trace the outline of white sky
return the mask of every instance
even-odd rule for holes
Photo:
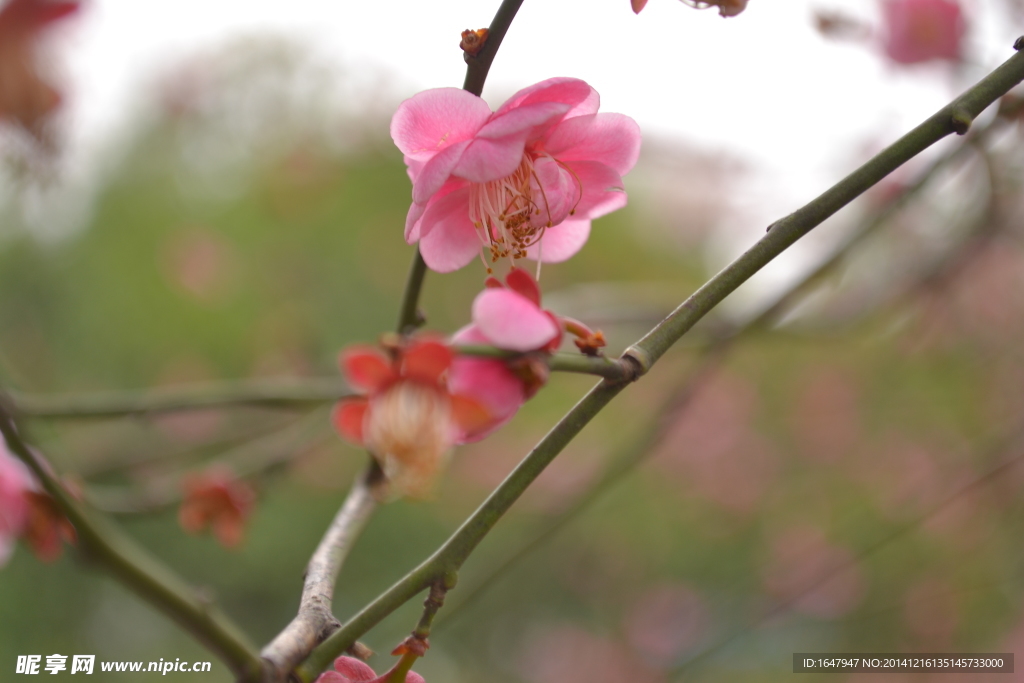
[[[964,0],[969,7],[981,9],[968,37],[973,52],[986,64],[953,69],[943,64],[901,68],[890,65],[868,46],[825,41],[811,26],[813,8],[838,8],[872,22],[877,21],[877,0],[752,0],[746,13],[731,19],[720,18],[715,10],[695,11],[673,0],[651,0],[641,15],[631,13],[628,0],[526,0],[492,67],[484,95],[493,107],[516,89],[555,75],[587,79],[602,95],[602,109],[634,116],[648,137],[679,138],[703,148],[749,159],[761,176],[749,189],[747,216],[755,231],[807,201],[861,162],[864,150],[885,145],[932,113],[991,67],[1010,56],[1013,31],[987,9],[1000,0]],[[367,79],[384,78],[396,102],[424,88],[461,85],[465,69],[458,46],[460,30],[488,26],[499,0],[177,0],[173,3],[132,0],[89,0],[65,54],[73,84],[68,110],[75,129],[69,150],[79,169],[89,169],[123,121],[132,115],[152,78],[193,53],[213,49],[234,37],[254,34],[291,36]]]

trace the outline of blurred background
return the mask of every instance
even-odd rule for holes
[[[914,181],[964,142],[948,139],[859,199],[742,288],[578,437],[470,558],[435,627],[430,654],[415,667],[431,683],[578,683],[789,680],[793,651],[1011,652],[1024,643],[1024,368],[1020,352],[1024,321],[1024,163],[1020,114],[987,112],[977,124],[985,138],[944,162],[922,189]],[[387,127],[397,103],[421,89],[462,84],[459,31],[487,25],[498,2],[406,3],[177,3],[174,9],[114,0],[94,0],[43,35],[41,64],[62,92],[63,106],[33,132],[7,122],[0,139],[0,380],[26,395],[71,394],[258,378],[335,378],[338,350],[392,330],[412,250],[401,238],[411,188]],[[598,221],[579,256],[542,272],[547,307],[603,329],[613,354],[628,346],[779,218],[811,199],[1007,58],[1024,25],[1024,3],[1007,0],[909,3],[941,14],[905,35],[886,2],[753,0],[744,14],[728,19],[669,0],[654,0],[636,17],[625,0],[526,2],[497,56],[485,94],[493,108],[514,90],[554,75],[582,76],[602,93],[603,110],[631,114],[646,133],[642,160],[626,180],[630,207]],[[367,457],[332,434],[325,406],[303,410],[235,409],[113,419],[32,419],[25,428],[43,453],[152,552],[219,600],[258,643],[265,643],[294,616],[306,561]],[[13,667],[17,654],[96,654],[99,660],[214,659],[161,615],[69,553],[47,564],[21,546],[0,573],[0,663]],[[593,382],[560,374],[493,438],[459,450],[433,501],[397,501],[378,510],[343,570],[334,610],[343,621],[435,549]],[[177,521],[184,477],[226,461],[258,494],[241,546],[226,550],[211,536],[185,535]],[[428,274],[422,303],[432,329],[449,333],[465,324],[483,275],[475,264],[453,275]],[[746,323],[855,237],[841,264],[816,279],[809,295],[751,332]],[[421,605],[415,600],[366,636],[378,672],[390,666],[389,650],[415,625]],[[935,37],[951,5],[959,11],[955,39],[909,60],[900,36]],[[192,681],[229,681],[228,670],[216,661],[212,674],[167,674]],[[903,198],[905,204],[862,240],[873,219]],[[857,676],[856,680],[909,681],[909,675]]]

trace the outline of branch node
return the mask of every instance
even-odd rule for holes
[[[646,350],[639,346],[634,345],[629,347],[623,352],[622,359],[626,361],[628,366],[630,366],[632,371],[631,376],[626,377],[625,381],[630,382],[634,382],[649,371],[654,361],[652,357]]]
[[[1017,38],[1013,45],[1013,48],[1018,51],[1024,50],[1024,36],[1022,36]]]
[[[967,111],[961,108],[957,108],[952,111],[950,122],[954,132],[959,135],[963,135],[967,133],[973,122],[973,116]]]

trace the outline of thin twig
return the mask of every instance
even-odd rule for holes
[[[646,372],[671,346],[729,294],[796,241],[912,157],[951,133],[965,134],[975,116],[1024,79],[1024,53],[1017,53],[969,90],[809,204],[778,222],[758,243],[704,285],[652,331],[625,352],[637,364],[639,372]],[[604,381],[597,385],[566,415],[468,519],[432,556],[406,575],[317,647],[296,671],[301,682],[309,683],[332,659],[352,645],[356,639],[405,602],[429,586],[441,575],[458,571],[470,554],[540,473],[627,384]]]
[[[375,463],[356,480],[351,490],[312,556],[307,566],[298,615],[263,650],[261,655],[272,668],[273,680],[285,680],[294,667],[316,646],[340,626],[332,611],[335,584],[345,558],[376,507],[373,489],[381,481],[382,473]]]

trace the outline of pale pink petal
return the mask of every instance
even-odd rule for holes
[[[392,138],[400,150],[407,156],[417,160],[427,160],[452,144],[472,138],[491,116],[490,108],[482,99],[464,90],[456,88],[439,88],[422,92],[404,101],[399,107],[392,120],[390,129]]]
[[[492,140],[479,138],[472,141],[461,155],[457,164],[453,166],[452,172],[459,177],[477,183],[484,183],[510,175],[521,164],[525,148],[525,138],[512,136],[505,138]]]
[[[547,263],[555,263],[564,261],[577,253],[587,241],[590,233],[591,223],[590,219],[568,219],[560,224],[546,230],[539,244],[532,245],[527,251],[527,257],[534,260],[541,260]]]
[[[462,155],[472,142],[467,140],[459,142],[447,147],[424,164],[413,184],[413,202],[421,204],[425,203],[434,195],[448,182],[452,172],[458,163]]]
[[[406,677],[405,683],[425,683],[425,680],[422,676],[415,672],[410,671]]]
[[[406,217],[405,230],[405,239],[408,244],[413,244],[419,240],[421,236],[421,220],[430,203],[422,204],[412,203]]]
[[[473,321],[494,346],[504,349],[523,352],[541,348],[558,336],[559,329],[552,319],[535,304],[516,292],[506,289],[487,289],[476,296],[472,310]]]
[[[574,161],[565,163],[580,184],[582,193],[576,206],[574,218],[597,218],[625,206],[627,199],[621,176],[613,169],[598,162]]]
[[[417,225],[413,226],[412,234],[421,239],[430,234],[438,225],[450,222],[465,222],[472,226],[469,216],[469,206],[470,190],[469,186],[464,186],[450,193],[432,198]]]
[[[449,372],[448,385],[451,393],[474,399],[485,407],[492,416],[492,420],[485,428],[458,435],[458,443],[468,443],[482,439],[512,418],[525,400],[525,393],[522,381],[500,360],[456,355]],[[469,325],[453,335],[453,344],[490,344],[488,338],[474,325]]]
[[[634,167],[639,155],[642,136],[638,125],[630,117],[613,113],[602,113],[563,120],[545,138],[544,148],[547,153],[562,162],[579,160],[596,161],[612,168],[623,176]]]
[[[599,105],[599,98],[593,88],[583,81],[575,78],[555,77],[541,82],[518,91],[497,110],[496,117],[516,108],[540,102],[560,102],[568,104],[573,108],[568,113],[575,116],[597,112]]]
[[[452,272],[466,265],[480,253],[481,243],[476,230],[471,221],[467,212],[463,213],[453,212],[443,220],[439,220],[431,226],[428,234],[421,238],[419,245],[421,254],[427,266],[436,272]]]
[[[484,126],[480,130],[476,138],[499,139],[510,137],[519,137],[526,139],[533,137],[538,130],[546,130],[562,119],[572,108],[571,104],[560,102],[538,102],[510,110],[493,118]]]
[[[580,198],[580,185],[570,171],[548,156],[541,156],[534,163],[534,171],[531,181],[532,195],[539,211],[531,213],[530,222],[533,227],[540,228],[556,225],[566,219],[577,206]]]
[[[887,0],[883,6],[887,37],[885,48],[887,54],[893,61],[904,64],[910,64],[936,59],[958,60],[961,55],[961,43],[965,28],[965,24],[959,3],[952,0]]]

